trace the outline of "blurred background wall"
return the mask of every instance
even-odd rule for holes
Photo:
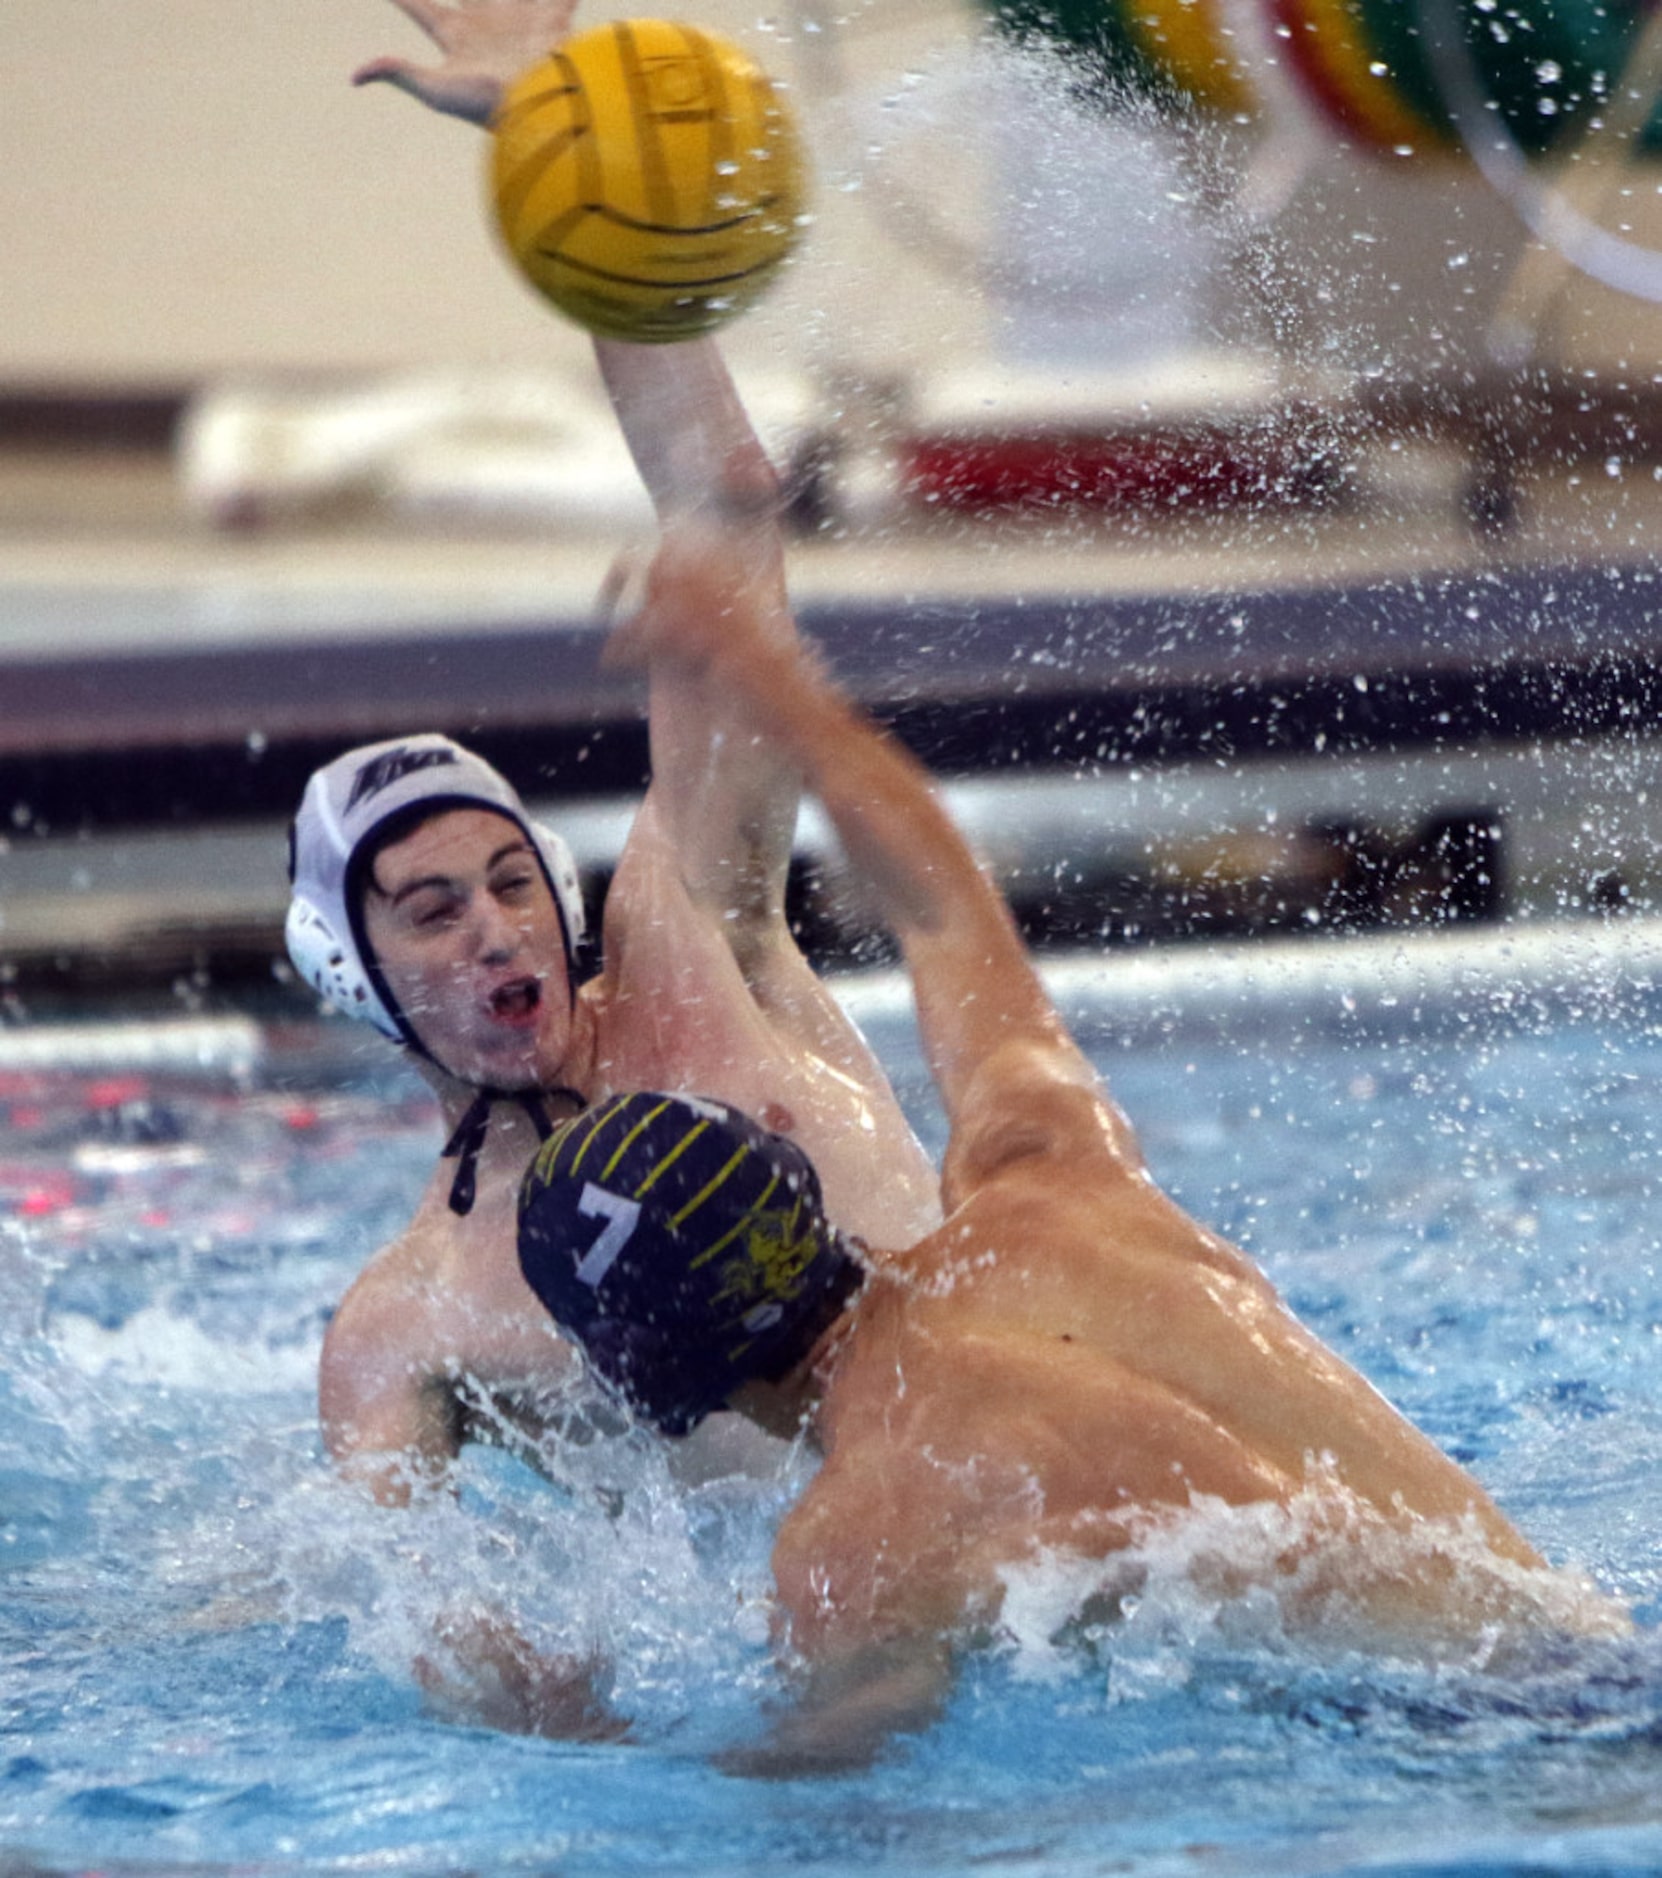
[[[422,52],[419,31],[380,0],[10,0],[0,84],[0,382],[192,380],[251,369],[355,371],[445,361],[517,366],[583,359],[580,337],[551,320],[498,261],[482,214],[478,135],[384,88],[357,93],[347,81],[355,64],[382,51]],[[1045,254],[1092,246],[1135,268],[1127,217],[1142,216],[1144,257],[1176,254],[1201,210],[1176,201],[1184,189],[1130,151],[1051,150],[1049,207],[1030,196],[1002,245],[1041,269],[1032,294],[1012,305],[976,278],[975,251],[1033,167],[1041,130],[952,110],[954,75],[980,23],[952,0],[887,0],[825,20],[816,35],[801,17],[700,0],[699,17],[742,39],[795,88],[811,121],[820,166],[819,223],[809,257],[767,310],[732,336],[741,363],[804,349],[905,363],[953,344],[998,348],[1046,296]],[[1452,364],[1480,347],[1494,304],[1524,245],[1512,218],[1468,170],[1349,155],[1327,136],[1279,214],[1249,228],[1228,205],[1257,136],[1220,124],[1207,131],[1208,240],[1223,239],[1198,316],[1277,345],[1403,370]],[[1541,330],[1546,352],[1597,363],[1662,356],[1651,308],[1572,281]],[[908,191],[955,233],[956,261],[908,220]],[[1656,187],[1649,173],[1626,205],[1627,226],[1656,223]],[[1095,176],[1116,178],[1114,188],[1066,187]]]
[[[1011,881],[1064,937],[1292,922],[1365,900],[1369,919],[1662,904],[1662,844],[1625,740],[1636,727],[1660,762],[1652,568],[1662,493],[1662,336],[1652,302],[1599,289],[1541,252],[1469,165],[1348,149],[1296,92],[1267,30],[1248,48],[1269,107],[1176,120],[1076,102],[1073,71],[989,50],[971,0],[875,0],[823,15],[700,0],[696,10],[793,86],[816,162],[815,227],[802,259],[725,341],[760,420],[794,442],[793,580],[891,702],[944,685],[932,762],[974,770],[1006,748],[975,717],[1018,671],[1051,674],[1021,748],[1057,772],[1055,799],[1030,794]],[[484,210],[482,137],[385,87],[354,91],[351,70],[381,52],[426,57],[424,37],[385,0],[8,0],[0,75],[0,720],[0,1018],[7,972],[142,956],[158,978],[218,957],[268,976],[283,909],[280,830],[310,764],[351,738],[437,723],[564,795],[634,787],[635,704],[522,678],[525,635],[554,618],[582,639],[602,572],[644,505],[579,332],[555,318],[500,260]],[[1623,238],[1662,245],[1655,161],[1553,166]],[[978,455],[1036,445],[1035,503],[960,500]],[[1522,307],[1531,376],[1496,363],[1496,313]],[[1304,690],[1286,722],[1289,595],[1303,591]],[[1243,32],[1275,17],[1260,0],[1208,0]],[[1205,741],[1227,721],[1226,747],[1254,758],[1254,795]],[[200,840],[158,860],[170,832],[225,822],[211,861]],[[621,824],[602,801],[588,855],[603,868]],[[910,659],[920,594],[933,639],[950,654]],[[915,473],[944,439],[947,471]]]

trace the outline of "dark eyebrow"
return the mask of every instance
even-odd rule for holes
[[[411,896],[424,890],[434,888],[445,890],[453,888],[455,878],[441,874],[418,877],[406,883],[389,897],[371,873],[370,885],[395,907]],[[528,840],[521,836],[516,836],[491,854],[486,867],[487,874],[509,857],[521,853],[530,855],[533,851]]]
[[[409,897],[427,889],[449,890],[454,887],[453,877],[436,874],[417,878],[406,883],[390,896],[375,883],[376,890],[393,906],[397,906]]]

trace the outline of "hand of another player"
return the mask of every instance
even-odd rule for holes
[[[771,567],[753,568],[745,553],[746,537],[740,532],[685,525],[667,531],[642,580],[639,555],[623,557],[612,569],[602,590],[602,609],[623,615],[613,629],[603,658],[607,666],[643,666],[662,660],[699,672],[716,669],[749,691],[761,682],[760,665],[769,667],[767,682],[777,682],[772,668],[784,656],[767,631],[757,583],[771,577]]]
[[[811,1672],[797,1702],[774,1715],[763,1740],[718,1754],[715,1765],[728,1774],[751,1779],[796,1779],[839,1775],[868,1768],[899,1734],[919,1733],[931,1725],[944,1707],[951,1680],[951,1647],[946,1637],[932,1635],[898,1640],[887,1647],[873,1646],[833,1669]]]
[[[440,112],[482,125],[490,124],[508,82],[550,53],[568,37],[578,0],[394,0],[394,4],[430,37],[443,55],[439,66],[422,66],[398,56],[385,56],[368,62],[352,75],[355,86],[385,81]]]
[[[413,1666],[417,1681],[440,1712],[509,1732],[535,1734],[562,1740],[614,1740],[627,1733],[628,1723],[611,1710],[599,1689],[607,1670],[597,1655],[542,1654],[506,1619],[498,1614],[474,1610],[446,1612],[434,1630],[443,1655],[418,1655]]]

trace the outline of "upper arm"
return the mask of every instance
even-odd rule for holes
[[[773,1553],[776,1597],[799,1668],[791,1706],[774,1718],[766,1742],[733,1758],[735,1771],[764,1775],[814,1774],[856,1768],[869,1763],[894,1733],[920,1730],[937,1716],[950,1686],[953,1640],[964,1592],[950,1558],[914,1559],[894,1521],[879,1516],[889,1482],[866,1482],[851,1495],[835,1464],[829,1462],[782,1524]]]
[[[325,1337],[319,1372],[319,1416],[325,1443],[338,1468],[385,1505],[405,1505],[418,1483],[436,1481],[460,1452],[459,1412],[452,1389],[424,1358],[404,1316],[389,1311],[384,1300],[360,1282],[343,1302]]]

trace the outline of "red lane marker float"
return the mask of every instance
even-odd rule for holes
[[[1195,429],[1186,433],[1143,437],[1015,436],[912,438],[902,449],[902,485],[909,500],[951,510],[1228,506],[1242,503],[1305,502],[1323,493],[1323,481],[1332,481],[1332,469],[1297,431],[1283,437]]]
[[[35,1175],[13,1201],[13,1211],[17,1216],[27,1218],[42,1218],[64,1211],[75,1203],[77,1197],[75,1183],[68,1175]],[[4,1171],[0,1169],[0,1184],[5,1181]]]

